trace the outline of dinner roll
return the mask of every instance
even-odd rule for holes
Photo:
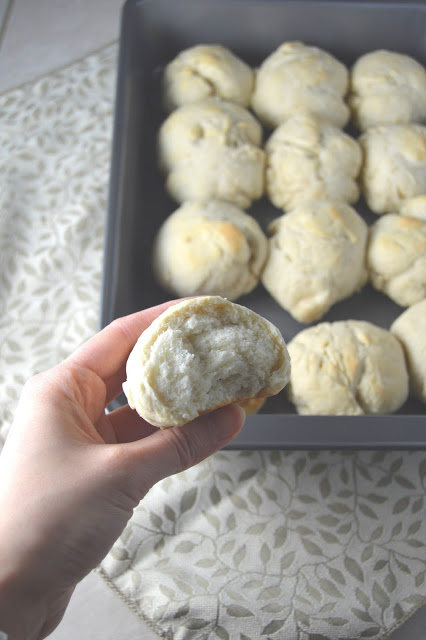
[[[183,301],[172,306],[157,318],[141,335],[128,359],[126,368],[127,379],[123,386],[129,405],[137,411],[139,415],[152,424],[163,428],[182,425],[211,410],[232,403],[238,403],[253,397],[265,397],[276,394],[287,384],[290,374],[290,361],[284,341],[278,329],[268,321],[252,311],[218,296],[205,296]]]
[[[426,195],[423,195],[411,198],[410,198],[401,202],[399,210],[400,215],[418,218],[426,222]]]
[[[291,382],[288,386],[288,396],[300,414],[323,415],[354,415],[391,413],[400,408],[408,397],[408,376],[402,347],[398,340],[389,332],[365,321],[349,320],[330,323],[322,323],[302,331],[291,340],[288,346],[292,364]]]
[[[205,100],[185,105],[173,111],[160,127],[158,142],[160,167],[167,173],[166,188],[170,195],[179,203],[189,200],[205,200],[214,198],[228,201],[243,209],[248,208],[254,199],[263,196],[265,155],[263,150],[259,148],[262,140],[262,129],[257,120],[245,109],[239,105],[216,98],[207,98]]]
[[[355,202],[359,196],[359,189],[356,179],[360,170],[362,157],[359,143],[336,127],[309,115],[298,115],[290,118],[273,132],[266,143],[266,193],[276,207],[284,209],[292,208],[308,200],[328,199],[345,201],[351,203]]]
[[[403,124],[413,122],[423,123],[426,118],[426,73],[424,67],[410,56],[386,50],[376,50],[359,57],[350,72],[350,89],[348,100],[356,126],[362,130],[381,124]]]
[[[426,220],[394,214],[388,214],[378,219],[370,228],[367,252],[367,267],[372,285],[378,290],[383,292],[395,302],[402,306],[410,306],[426,297]]]
[[[256,220],[230,203],[216,200],[187,202],[167,218],[161,227],[155,239],[153,250],[153,268],[157,281],[165,288],[178,297],[184,297],[205,294],[216,294],[232,300],[251,291],[257,284],[266,259],[268,247],[267,239]]]
[[[346,126],[350,113],[343,99],[348,87],[348,69],[329,53],[321,49],[298,42],[285,42],[263,61],[256,74],[254,90],[252,96],[252,109],[268,127],[274,128],[297,113],[307,113],[321,118],[339,127]]]
[[[297,320],[306,323],[317,321],[337,302],[351,295],[363,287],[367,279],[365,263],[365,254],[368,232],[367,225],[352,207],[344,203],[336,203],[325,201],[312,201],[298,207],[273,221],[268,230],[271,235],[269,242],[269,256],[262,274],[262,283],[275,300]]]
[[[200,44],[181,51],[164,69],[163,78],[163,101],[165,108],[169,111],[184,104],[197,101],[212,96],[216,96],[245,106],[249,106],[254,83],[254,72],[249,66],[227,48],[216,44],[212,45]]]
[[[359,139],[363,150],[364,160],[360,176],[363,194],[370,209],[375,213],[380,214],[398,211],[403,200],[426,194],[426,126],[410,124],[412,125],[390,125],[378,126],[367,130]]]
[[[239,402],[239,404],[244,410],[247,415],[252,415],[258,413],[265,403],[267,398],[251,398],[245,401]]]
[[[407,362],[410,384],[410,390],[411,394],[426,403],[426,298],[403,312],[391,325],[391,332],[399,339],[403,346],[405,353]]]

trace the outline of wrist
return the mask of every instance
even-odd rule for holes
[[[51,584],[52,580],[46,579],[44,562],[39,562],[43,554],[31,553],[14,554],[13,544],[4,546],[0,535],[0,630],[8,634],[8,640],[41,640],[52,633],[61,621],[75,587],[56,584]]]
[[[8,635],[8,640],[37,640],[42,637],[41,632],[45,623],[45,607],[38,594],[23,580],[19,571],[14,570],[9,560],[0,557],[0,629]]]

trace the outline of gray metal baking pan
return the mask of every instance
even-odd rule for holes
[[[129,0],[123,7],[110,183],[100,324],[104,327],[115,318],[158,304],[170,298],[153,279],[150,266],[151,247],[156,232],[163,221],[177,206],[165,193],[163,180],[156,163],[156,137],[158,128],[165,115],[161,109],[160,78],[163,66],[185,47],[200,43],[222,43],[255,67],[283,41],[297,39],[326,49],[350,66],[359,55],[374,49],[385,48],[411,55],[426,64],[426,6],[424,2],[347,2],[343,0],[146,0]],[[426,425],[425,406],[411,398],[398,413],[390,416],[298,416],[283,392],[266,402],[261,414],[248,417],[244,429],[229,448],[240,449],[378,448],[401,449],[426,448]],[[362,292],[334,306],[322,320],[364,319],[386,328],[404,310],[367,285]],[[275,302],[261,286],[238,301],[264,316],[278,326],[287,341],[305,326],[298,323]],[[265,229],[270,221],[281,213],[263,198],[249,210]],[[361,201],[355,206],[370,224],[375,218]],[[122,405],[126,400],[123,395],[114,401],[112,408]]]

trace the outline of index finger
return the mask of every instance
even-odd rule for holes
[[[79,348],[68,358],[69,362],[77,364],[86,368],[97,374],[105,383],[107,390],[107,404],[121,392],[121,386],[125,379],[125,367],[127,359],[130,353],[142,332],[146,330],[158,316],[171,306],[182,300],[176,299],[117,319],[91,338]]]

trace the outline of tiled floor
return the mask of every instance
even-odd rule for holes
[[[18,85],[79,58],[118,38],[119,33],[120,13],[123,0],[0,0],[0,20],[7,20],[2,32],[0,55],[0,92]]]
[[[123,0],[0,0],[0,93],[33,79],[49,71],[68,64],[117,39],[119,33],[120,13]],[[50,637],[53,640],[69,640],[74,637],[83,640],[97,640],[104,638],[119,640],[153,640],[158,637],[132,613],[116,595],[109,590],[98,575],[93,572],[78,586],[62,623]],[[426,640],[426,609],[425,607],[391,636],[392,640]]]

